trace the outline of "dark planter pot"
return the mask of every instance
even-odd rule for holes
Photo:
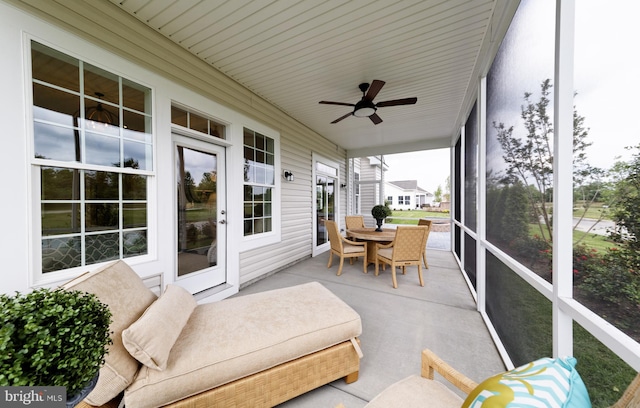
[[[85,386],[78,394],[71,396],[67,396],[66,407],[68,408],[72,408],[79,404],[83,400],[84,400],[89,393],[94,389],[98,381],[99,373],[97,373],[94,378],[90,381]]]
[[[377,227],[375,231],[379,232],[383,232],[382,227],[384,220],[385,219],[378,218],[377,220],[376,218]]]

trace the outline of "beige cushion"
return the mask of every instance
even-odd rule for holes
[[[443,384],[437,381],[427,379],[417,375],[413,375],[391,385],[379,394],[364,407],[367,408],[424,408],[428,407],[439,408],[459,408],[464,400]]]
[[[393,248],[383,248],[377,250],[377,254],[388,259],[392,259],[393,253]]]
[[[122,332],[140,317],[148,306],[156,300],[157,296],[145,286],[140,277],[123,261],[116,261],[86,274],[62,286],[66,289],[73,290],[79,290],[95,294],[102,302],[109,306],[112,313],[112,322],[110,326],[113,342],[105,359],[105,363],[101,369],[97,386],[86,399],[89,404],[98,406],[106,403],[115,397],[127,387],[133,380],[140,366],[139,362],[129,354],[123,345],[121,336]]]
[[[349,306],[319,283],[314,282],[297,286],[227,299],[197,306],[170,353],[167,368],[162,371],[153,370],[143,366],[134,382],[125,392],[125,405],[138,408],[162,406],[329,347],[360,335],[362,330],[360,316]]]
[[[360,246],[345,243],[344,245],[343,243],[343,252],[346,253],[361,253],[365,251],[365,246],[361,245],[358,245]]]
[[[143,364],[152,369],[165,370],[170,351],[190,317],[197,304],[193,296],[180,286],[169,284],[163,295],[148,308],[141,317],[122,333],[123,344],[130,354]]]

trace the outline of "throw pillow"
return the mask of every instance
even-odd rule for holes
[[[140,365],[138,361],[129,354],[122,344],[121,332],[138,319],[143,313],[158,297],[147,288],[141,278],[124,261],[118,260],[107,264],[91,272],[86,273],[62,286],[68,290],[80,290],[95,294],[102,302],[108,305],[112,313],[111,327],[113,343],[109,348],[109,352],[105,357],[105,363],[100,370],[98,384],[86,399],[89,404],[95,406],[100,406],[108,402],[118,395],[131,384],[139,369]]]
[[[478,385],[469,395],[463,404],[462,408],[544,407],[581,408],[591,408],[591,403],[585,386],[575,367],[577,360],[571,357],[560,359],[543,358],[501,374],[489,378]]]
[[[169,284],[162,296],[152,304],[136,322],[123,331],[122,336],[123,344],[131,355],[147,367],[160,371],[166,368],[171,349],[185,326],[197,304],[194,298],[190,293],[180,286]]]

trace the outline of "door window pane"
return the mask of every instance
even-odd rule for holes
[[[178,253],[178,276],[183,276],[217,265],[217,158],[215,154],[193,150],[179,145],[176,152],[177,182],[178,200],[177,204],[178,212],[178,241],[177,245]]]

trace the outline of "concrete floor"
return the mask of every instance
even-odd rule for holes
[[[428,244],[427,256],[430,269],[424,271],[425,287],[420,287],[416,267],[407,268],[407,275],[398,274],[398,289],[393,289],[389,267],[376,277],[370,264],[368,274],[363,274],[361,260],[351,265],[346,260],[341,277],[336,275],[339,259],[335,257],[331,268],[327,269],[328,253],[302,261],[286,269],[243,288],[237,296],[314,281],[320,282],[357,311],[361,315],[363,330],[360,339],[364,356],[361,362],[359,380],[351,384],[338,380],[280,405],[281,408],[305,408],[334,407],[341,402],[348,408],[361,408],[376,395],[389,385],[409,375],[420,373],[420,351],[428,347],[464,374],[477,381],[505,370],[503,363],[478,312],[472,297],[451,252],[434,249]],[[438,241],[430,236],[432,245]]]

